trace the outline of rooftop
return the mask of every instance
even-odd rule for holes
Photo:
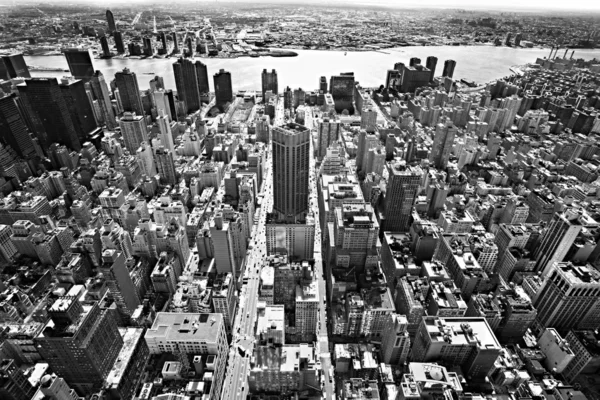
[[[159,312],[151,328],[147,330],[145,335],[146,339],[163,338],[169,341],[189,341],[191,340],[210,343],[215,342],[218,338],[219,329],[223,326],[222,314],[218,313],[208,313],[204,314],[188,313],[173,313]]]

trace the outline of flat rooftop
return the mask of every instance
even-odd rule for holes
[[[217,341],[219,330],[223,323],[223,318],[221,313],[207,313],[203,314],[191,313],[175,313],[159,312],[151,328],[146,331],[145,338],[148,339],[161,338],[168,341],[203,341],[209,343]]]

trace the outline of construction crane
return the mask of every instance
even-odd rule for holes
[[[138,23],[141,18],[141,17],[143,13],[144,12],[139,12],[134,18],[131,24],[132,26]]]

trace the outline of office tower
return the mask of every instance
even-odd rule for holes
[[[308,338],[313,338],[316,332],[319,315],[319,304],[322,296],[319,296],[319,289],[317,280],[313,279],[312,281],[305,283],[296,286],[295,309],[295,326],[299,335],[305,340]]]
[[[30,78],[31,76],[28,68],[22,54],[13,54],[11,55],[7,55],[1,56],[0,61],[0,80],[9,80],[13,78]]]
[[[413,67],[413,66],[422,64],[421,63],[421,59],[417,57],[412,57],[409,61],[409,66]]]
[[[319,82],[319,91],[322,91],[323,93],[327,93],[327,80],[325,76],[321,76]]]
[[[68,108],[78,136],[82,144],[90,139],[89,135],[93,133],[98,129],[95,118],[92,106],[89,100],[83,81],[67,77],[61,79],[60,88]]]
[[[367,262],[368,256],[374,249],[378,241],[379,227],[373,208],[370,204],[345,203],[340,207],[336,208],[334,212],[335,216],[334,221],[334,234],[337,257],[344,255],[337,260],[337,266],[348,268],[356,267],[362,270]]]
[[[157,124],[159,128],[159,133],[158,138],[160,141],[161,145],[168,149],[174,156],[175,152],[173,140],[173,135],[171,129],[171,124],[169,118],[162,112],[157,118]]]
[[[98,103],[103,119],[103,121],[107,128],[112,131],[117,127],[117,123],[115,117],[110,97],[110,93],[106,82],[103,75],[100,71],[96,71],[90,79],[90,84],[94,96]]]
[[[169,121],[175,119],[171,112],[171,109],[169,99],[167,96],[167,92],[163,89],[159,89],[152,92],[152,96],[153,96],[157,114],[159,115],[163,115],[167,116]]]
[[[261,75],[262,87],[262,97],[264,102],[266,92],[271,91],[274,95],[278,95],[278,82],[277,73],[274,68],[270,73],[264,68]]]
[[[20,368],[18,367],[13,359],[5,358],[0,363],[0,397],[4,400],[27,400],[32,398],[36,391],[35,387],[31,384]]]
[[[517,33],[516,37],[515,35],[514,46],[516,47],[520,47],[520,45],[522,38],[522,33]]]
[[[116,31],[116,26],[114,17],[112,11],[108,10],[106,12],[106,17],[108,25],[108,32],[111,33],[115,31]]]
[[[104,58],[105,57],[110,57],[111,55],[110,49],[107,36],[101,36],[100,38],[100,42]]]
[[[588,266],[575,266],[569,263],[555,262],[547,268],[542,284],[532,296],[533,304],[537,311],[538,328],[552,327],[562,334],[566,334],[571,329],[580,328],[591,325],[597,329],[600,324],[600,318],[592,312],[598,310],[600,299],[600,280],[597,271]]]
[[[394,314],[388,315],[388,320],[383,330],[380,352],[381,361],[394,366],[399,365],[403,365],[407,360],[411,344],[408,331],[408,321],[405,315]]]
[[[164,90],[165,88],[164,81],[163,77],[157,75],[152,78],[149,82],[150,91],[153,92],[160,90]]]
[[[426,62],[426,68],[430,70],[430,77],[429,81],[431,82],[433,81],[438,60],[437,57],[432,56],[428,56]]]
[[[177,185],[177,180],[173,154],[170,150],[162,146],[155,150],[156,166],[158,172],[161,177],[161,181],[168,184],[173,185]]]
[[[162,47],[162,49],[166,55],[167,48],[166,33],[164,32],[160,32],[158,36],[158,40],[160,40]]]
[[[450,155],[453,145],[457,130],[452,121],[446,119],[445,123],[440,122],[436,127],[434,139],[430,155],[430,160],[435,167],[441,169],[445,169],[447,168]]]
[[[214,82],[216,105],[222,112],[226,104],[231,102],[233,98],[233,91],[232,86],[231,73],[224,70],[225,69],[220,69],[219,72],[214,75]]]
[[[277,221],[267,221],[266,229],[267,254],[273,254],[278,253],[287,255],[289,260],[305,260],[313,258],[314,254],[315,218],[307,218],[306,223],[298,223],[292,224],[285,222],[278,223]]]
[[[341,125],[339,120],[332,119],[327,117],[319,120],[318,123],[318,142],[319,144],[317,152],[317,156],[321,159],[327,154],[327,149],[331,144],[339,139],[340,127]]]
[[[580,214],[576,210],[569,209],[565,213],[561,214],[556,213],[545,231],[540,245],[535,251],[534,256],[537,260],[536,264],[535,271],[541,272],[545,275],[548,268],[552,267],[554,263],[563,261],[564,258],[582,229],[582,225],[579,221]]]
[[[15,93],[4,97],[0,98],[0,142],[9,145],[18,155],[24,159],[29,159],[36,156],[38,147],[33,138],[28,128],[26,120],[25,113],[20,100]]]
[[[200,102],[197,71],[193,62],[187,59],[179,58],[173,65],[176,86],[179,99],[185,103],[186,111],[188,113],[192,113],[200,109]]]
[[[192,57],[194,54],[195,45],[194,47],[194,41],[191,35],[185,39],[185,45],[187,48],[187,54],[184,55],[187,57]]]
[[[179,49],[178,40],[176,32],[172,32],[172,38],[174,46],[173,49],[173,53],[179,53]]]
[[[145,115],[140,95],[137,78],[135,73],[130,71],[128,68],[124,68],[123,71],[115,73],[116,86],[119,92],[124,112],[133,112],[140,116]]]
[[[213,384],[205,386],[209,391],[203,394],[210,400],[216,400],[220,398],[227,360],[228,346],[225,326],[222,315],[217,313],[176,313],[158,312],[151,328],[146,331],[145,339],[151,354],[174,353],[187,369],[191,366],[187,358],[189,354],[199,358],[198,362],[205,365],[201,381],[209,381]]]
[[[125,49],[122,34],[120,31],[115,31],[114,33],[113,31],[113,36],[118,55],[119,54],[125,53]]]
[[[600,332],[597,330],[572,330],[566,335],[565,339],[575,354],[574,358],[567,366],[562,375],[570,382],[573,382],[581,373],[585,374],[589,376],[597,376],[600,372]]]
[[[142,142],[149,142],[149,138],[148,129],[145,118],[143,116],[139,116],[134,113],[125,112],[119,121],[119,125],[121,129],[121,134],[126,147],[130,154],[136,154],[137,150],[140,146]]]
[[[296,221],[302,218],[308,210],[310,151],[310,130],[303,126],[295,123],[290,123],[284,126],[274,128],[272,132],[273,160],[273,180],[274,198],[273,207],[280,217],[289,221]]]
[[[143,54],[149,57],[153,56],[154,52],[154,50],[152,44],[152,39],[149,37],[144,37],[143,40]]]
[[[345,110],[350,114],[354,114],[354,108],[353,104],[355,87],[354,73],[343,73],[339,75],[331,77],[330,82],[329,89],[334,101],[336,112],[341,113]]]
[[[62,377],[59,377],[55,374],[47,374],[42,377],[40,381],[40,386],[39,391],[45,396],[44,399],[48,398],[52,400],[74,400],[78,398],[76,392],[72,389],[69,386]]]
[[[77,79],[81,79],[85,82],[89,81],[94,74],[94,69],[91,54],[89,50],[83,50],[75,48],[71,48],[69,49],[63,49],[62,51],[66,59],[72,76]]]
[[[135,310],[141,303],[138,297],[136,289],[129,272],[126,262],[127,260],[122,252],[112,249],[105,249],[102,254],[102,264],[98,270],[103,276],[109,289],[108,297],[116,303],[120,313],[125,317],[126,322]]]
[[[43,126],[46,136],[44,141],[44,145],[48,146],[52,143],[57,143],[62,144],[73,150],[79,151],[82,147],[73,121],[68,107],[57,80],[54,78],[30,78],[23,84],[18,85],[19,92],[26,93],[27,100],[33,112]]]
[[[446,77],[453,78],[454,71],[456,66],[456,61],[452,60],[447,60],[444,62],[443,77]]]
[[[381,229],[385,231],[398,232],[407,232],[410,226],[410,221],[413,205],[418,193],[419,187],[423,174],[422,168],[409,166],[404,163],[395,163],[389,162],[387,166],[389,177],[385,198],[385,221]]]
[[[500,352],[501,347],[485,318],[475,317],[441,318],[433,316],[425,316],[422,321],[416,336],[412,351],[412,361],[421,362],[440,362],[452,365],[461,365],[465,374],[471,378],[478,379],[484,379],[492,368]]]
[[[194,62],[194,66],[196,73],[198,87],[198,91],[201,95],[206,94],[210,91],[209,86],[209,81],[207,69],[206,65],[199,61]]]
[[[49,365],[53,372],[65,379],[69,385],[76,389],[82,395],[89,394],[101,385],[107,377],[123,345],[123,341],[113,317],[112,311],[101,309],[99,302],[82,302],[86,295],[83,286],[77,285],[71,288],[67,294],[54,302],[48,311],[52,321],[47,322],[43,330],[34,340],[41,356]]]
[[[405,93],[414,92],[418,87],[428,86],[430,81],[431,71],[427,68],[420,64],[406,66],[401,63],[397,63],[401,65],[398,66],[400,73],[396,79],[399,81],[400,85],[398,89],[401,92]],[[388,79],[392,79],[392,77],[388,75]]]
[[[361,111],[361,129],[365,129],[367,133],[374,133],[377,129],[377,120],[378,114],[376,110],[372,108],[368,108]]]

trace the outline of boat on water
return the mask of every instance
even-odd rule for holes
[[[269,54],[270,56],[275,57],[294,57],[299,55],[295,52],[286,50],[279,50],[277,51],[271,51]]]
[[[69,69],[58,68],[54,67],[45,67],[39,66],[32,65],[28,66],[29,71],[30,70],[35,71],[57,72],[70,72]]]
[[[346,57],[347,53],[347,52],[345,52],[344,54]]]

